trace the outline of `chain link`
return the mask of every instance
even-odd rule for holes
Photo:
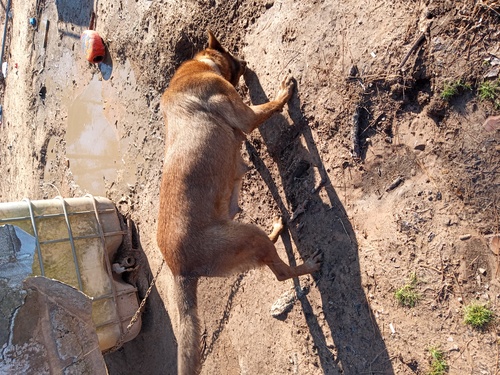
[[[158,269],[156,274],[152,280],[150,285],[148,289],[137,310],[131,319],[130,323],[127,325],[126,332],[122,333],[116,345],[109,349],[104,352],[104,354],[108,354],[112,353],[116,351],[123,345],[125,338],[129,333],[132,328],[137,321],[148,298],[164,265],[166,261],[163,259],[161,264]]]

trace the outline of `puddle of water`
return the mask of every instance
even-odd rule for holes
[[[68,125],[66,135],[66,152],[75,181],[82,189],[92,194],[105,196],[105,187],[104,178],[108,181],[116,181],[117,171],[121,166],[121,158],[118,136],[115,128],[109,123],[104,115],[102,91],[102,82],[95,76],[84,91],[70,105],[68,113]]]

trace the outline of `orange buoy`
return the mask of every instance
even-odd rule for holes
[[[85,30],[81,36],[81,44],[84,55],[87,60],[92,63],[98,63],[103,61],[105,57],[106,52],[104,43],[101,37],[96,31],[92,30]]]

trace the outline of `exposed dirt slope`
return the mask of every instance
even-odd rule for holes
[[[13,0],[13,16],[10,27],[9,72],[5,85],[0,143],[0,197],[2,201],[89,193],[107,195],[136,223],[144,252],[142,272],[135,276],[142,294],[162,261],[154,240],[163,154],[164,130],[158,103],[177,65],[205,46],[208,27],[233,51],[246,59],[250,68],[239,91],[250,103],[261,103],[274,95],[282,78],[290,72],[297,80],[297,90],[287,108],[249,137],[242,150],[251,168],[245,178],[241,200],[242,211],[237,220],[255,223],[270,231],[273,217],[280,214],[288,226],[277,246],[282,258],[297,264],[320,248],[325,259],[320,273],[280,284],[266,268],[223,279],[205,279],[200,284],[200,315],[206,332],[203,374],[426,374],[430,368],[429,347],[441,347],[451,374],[499,374],[497,324],[479,332],[463,324],[463,306],[475,300],[497,311],[500,294],[498,254],[490,246],[491,236],[499,232],[500,130],[482,126],[487,117],[498,114],[498,101],[479,99],[485,73],[493,76],[485,81],[499,85],[494,69],[500,61],[499,26],[500,5],[493,1],[317,1],[119,1],[96,1],[96,28],[107,43],[113,69],[100,71],[82,59],[78,37],[89,24],[92,2],[40,1],[38,32],[31,29],[27,20],[38,13],[35,5]],[[146,306],[140,337],[105,358],[111,374],[175,374],[176,361],[175,326],[176,318],[169,273],[165,267]],[[97,108],[90,122],[103,119],[114,135],[105,148],[116,148],[117,155],[99,154],[96,165],[81,164],[72,147],[80,136],[82,118],[74,110],[88,94]],[[393,294],[415,274],[416,288],[421,297],[413,309],[399,306]],[[290,310],[278,319],[270,315],[271,304],[294,289],[298,295]],[[448,100],[441,99],[446,85],[460,82],[457,93]],[[355,149],[352,137],[353,119],[357,117],[359,149]],[[105,132],[96,125],[92,129],[94,149]],[[50,21],[44,49],[46,19]]]

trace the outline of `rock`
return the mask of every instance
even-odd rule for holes
[[[2,349],[0,357],[0,374],[87,374],[106,375],[107,371],[99,346],[97,334],[92,319],[92,300],[76,289],[64,283],[43,277],[30,277],[36,246],[35,238],[17,227],[10,225],[0,226],[0,298],[2,302],[0,309],[0,345]]]
[[[397,187],[404,182],[404,181],[403,177],[400,176],[391,182],[391,184],[386,188],[386,192],[388,192],[395,189]]]
[[[13,315],[14,321],[9,333],[9,343],[5,347],[2,353],[3,357],[0,363],[0,373],[7,374],[62,374],[66,375],[75,374],[87,374],[106,375],[107,371],[99,346],[98,339],[92,319],[92,300],[73,287],[58,281],[39,276],[26,278],[24,284],[27,294],[23,305]]]
[[[500,72],[500,66],[494,66],[488,70],[483,76],[483,78],[487,79],[492,78],[497,78]]]
[[[296,296],[294,290],[291,290],[284,293],[275,301],[271,307],[271,315],[276,318],[291,310],[296,300]]]
[[[271,315],[276,318],[280,317],[291,310],[296,300],[306,293],[303,289],[296,293],[294,289],[292,289],[282,294],[274,303],[271,307]]]
[[[489,132],[494,132],[500,129],[500,116],[489,116],[485,121],[483,125],[484,129]]]
[[[441,51],[446,49],[447,47],[444,40],[441,37],[437,36],[432,39],[432,46],[431,44],[432,51],[433,53]]]

